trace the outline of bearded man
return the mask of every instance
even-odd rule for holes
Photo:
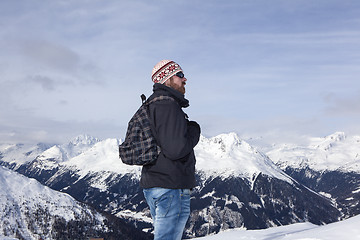
[[[168,100],[157,101],[149,105],[149,113],[153,128],[152,130],[156,139],[157,143],[161,150],[157,160],[152,164],[143,166],[140,183],[144,193],[145,198],[149,206],[154,226],[154,240],[162,239],[181,240],[185,226],[190,214],[190,190],[196,186],[195,175],[195,161],[194,148],[198,143],[200,135],[200,126],[194,121],[189,121],[187,116],[182,109],[189,107],[189,102],[185,97],[185,87],[187,80],[180,65],[170,60],[163,60],[156,64],[152,71],[153,93],[148,100],[161,96],[168,96],[174,99],[174,101]]]

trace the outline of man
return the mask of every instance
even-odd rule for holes
[[[143,189],[144,195],[149,206],[154,226],[154,239],[178,240],[182,237],[185,226],[190,214],[190,190],[195,187],[195,157],[193,149],[199,141],[200,131],[200,127],[196,122],[187,120],[187,116],[182,109],[189,106],[189,101],[184,97],[185,91],[186,79],[180,66],[173,61],[167,60],[163,60],[154,66],[152,73],[152,79],[154,83],[153,90],[153,94],[148,98],[150,100],[158,96],[171,96],[175,101],[167,100],[157,101],[149,105],[150,119],[153,125],[153,132],[161,151],[155,163],[150,165],[143,165],[140,184]]]

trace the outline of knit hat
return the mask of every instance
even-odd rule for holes
[[[152,71],[152,80],[154,83],[158,83],[162,84],[164,83],[170,78],[177,73],[182,71],[181,67],[176,63],[174,61],[168,60],[161,60],[161,61],[157,63],[154,67]]]

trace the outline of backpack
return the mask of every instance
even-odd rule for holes
[[[124,142],[119,145],[119,157],[121,158],[122,162],[128,165],[139,165],[141,166],[151,164],[156,161],[161,150],[157,144],[154,136],[152,124],[149,115],[149,105],[152,103],[163,100],[168,100],[175,101],[174,99],[168,96],[161,96],[153,98],[151,101],[146,100],[145,94],[141,94],[142,104],[136,112],[129,122]]]

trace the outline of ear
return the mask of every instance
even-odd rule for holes
[[[165,86],[169,86],[170,88],[171,82],[172,80],[173,82],[173,76],[168,79],[163,83]]]

